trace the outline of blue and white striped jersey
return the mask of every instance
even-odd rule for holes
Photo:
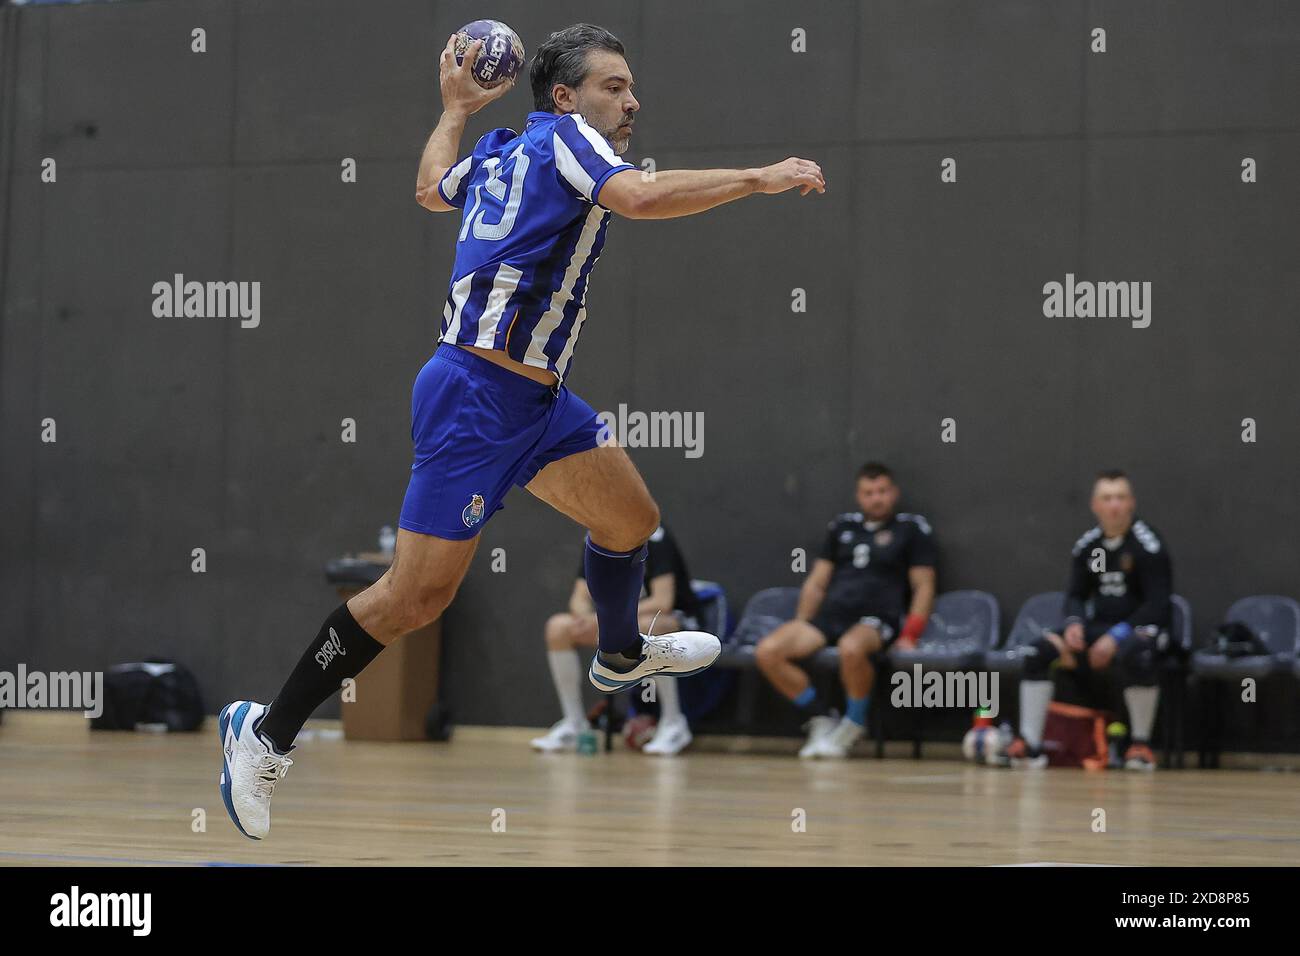
[[[522,135],[508,129],[494,129],[479,140],[472,154],[447,171],[437,187],[446,203],[464,209],[439,341],[501,350],[523,364],[548,369],[564,381],[585,316],[584,300],[592,270],[604,243],[610,211],[599,204],[599,191],[611,174],[636,167],[619,159],[607,141],[577,114],[532,112]]]

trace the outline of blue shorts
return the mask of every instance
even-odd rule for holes
[[[512,485],[524,486],[549,462],[599,446],[609,431],[587,403],[563,385],[557,390],[494,364],[462,348],[442,343],[417,375],[412,394],[412,432],[414,459],[398,526],[414,532],[455,540],[473,538],[502,504]]]

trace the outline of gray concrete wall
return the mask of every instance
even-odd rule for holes
[[[819,160],[830,182],[826,196],[756,198],[677,222],[615,222],[595,277],[571,385],[600,409],[703,411],[706,453],[694,460],[671,448],[632,451],[700,575],[722,579],[737,603],[765,585],[792,584],[791,549],[815,546],[830,514],[850,507],[852,470],[869,456],[893,463],[911,508],[930,516],[943,547],[941,587],[990,589],[1009,618],[1026,595],[1063,584],[1069,545],[1088,526],[1087,481],[1098,466],[1124,466],[1135,476],[1143,512],[1169,539],[1177,581],[1207,632],[1238,595],[1300,592],[1296,489],[1300,183],[1300,6],[1265,2],[733,2],[580,4],[502,0],[492,9],[534,47],[552,28],[594,18],[624,38],[643,107],[631,158],[660,167],[757,165],[797,154]],[[198,671],[213,709],[230,696],[269,697],[335,601],[320,572],[326,558],[373,544],[379,526],[396,521],[409,461],[409,387],[434,342],[457,223],[412,202],[416,158],[437,116],[436,56],[448,32],[483,12],[474,3],[181,0],[3,11],[3,319],[0,336],[0,605],[6,608],[1,658],[44,668],[95,668],[148,654],[172,654]],[[539,626],[566,597],[580,531],[521,491],[483,533],[483,548],[447,621],[445,689],[463,722],[544,724],[554,718]],[[1070,271],[1082,279],[1151,281],[1154,321],[1140,331],[1117,319],[1045,319],[1041,287]],[[192,279],[261,281],[263,323],[153,317],[151,285],[179,272]],[[472,121],[465,147],[491,126],[518,124],[532,104],[524,85]],[[506,548],[510,600],[485,552]],[[1108,52],[1089,53],[1090,29],[1106,28]],[[1258,160],[1259,183],[1239,181],[1244,156]],[[344,157],[358,160],[358,183],[339,182]],[[341,418],[358,421],[357,443],[339,441]],[[192,548],[207,549],[207,573],[190,572]],[[958,182],[940,183],[943,158],[957,159]],[[58,443],[39,441],[43,418],[56,419]],[[39,181],[43,158],[57,160],[57,183]],[[957,443],[940,442],[940,421],[956,419]],[[189,51],[194,27],[207,30],[207,53]],[[807,312],[791,313],[793,288],[807,290]],[[806,30],[808,53],[790,51],[793,29]],[[1241,442],[1246,417],[1258,421],[1258,442]]]

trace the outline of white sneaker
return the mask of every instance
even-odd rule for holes
[[[1040,753],[1032,756],[1014,757],[1008,759],[1008,764],[1011,768],[1019,770],[1042,770],[1048,767],[1049,759],[1046,754]]]
[[[1048,767],[1048,757],[1044,754],[1039,754],[1032,757],[1014,758],[1009,760],[1009,766],[1018,770],[1042,770]]]
[[[589,671],[589,678],[592,684],[603,692],[611,694],[635,685],[659,673],[681,677],[698,673],[713,664],[721,653],[721,644],[717,636],[699,631],[679,631],[657,636],[642,635],[641,661],[629,671],[617,671],[601,663],[599,651],[593,658]]]
[[[1124,769],[1150,772],[1156,770],[1156,763],[1154,755],[1149,746],[1142,744],[1133,744],[1125,752]]]
[[[833,729],[817,738],[813,744],[810,756],[820,758],[842,759],[848,757],[852,747],[865,733],[865,728],[844,716]]]
[[[688,722],[684,716],[659,723],[653,738],[642,747],[642,753],[661,755],[676,755],[689,746],[693,739]]]
[[[219,716],[219,732],[222,743],[223,765],[220,781],[220,791],[227,811],[237,828],[248,838],[260,840],[270,831],[270,802],[275,785],[283,777],[293,762],[289,757],[276,754],[253,729],[267,710],[267,706],[251,701],[234,701],[223,708]]]
[[[799,757],[805,759],[813,758],[817,755],[816,750],[819,739],[833,731],[839,722],[835,716],[827,715],[821,715],[812,718],[804,724],[804,728],[808,730],[808,737],[806,742],[799,752]]]
[[[533,749],[544,752],[576,751],[580,734],[591,729],[587,721],[577,724],[570,722],[566,719],[561,719],[544,735],[531,740],[530,744]]]

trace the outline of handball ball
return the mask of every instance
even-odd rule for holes
[[[454,48],[457,64],[462,64],[464,54],[474,40],[483,40],[483,47],[471,69],[476,82],[483,88],[490,89],[508,81],[519,73],[525,58],[524,47],[518,35],[506,24],[493,20],[476,20],[457,30]]]
[[[653,716],[646,714],[641,714],[631,717],[625,724],[623,730],[624,743],[631,749],[639,750],[653,738],[656,729],[657,723]]]
[[[1009,741],[1006,733],[999,728],[986,725],[972,728],[963,738],[962,747],[963,756],[969,761],[999,766],[1003,761]]]

